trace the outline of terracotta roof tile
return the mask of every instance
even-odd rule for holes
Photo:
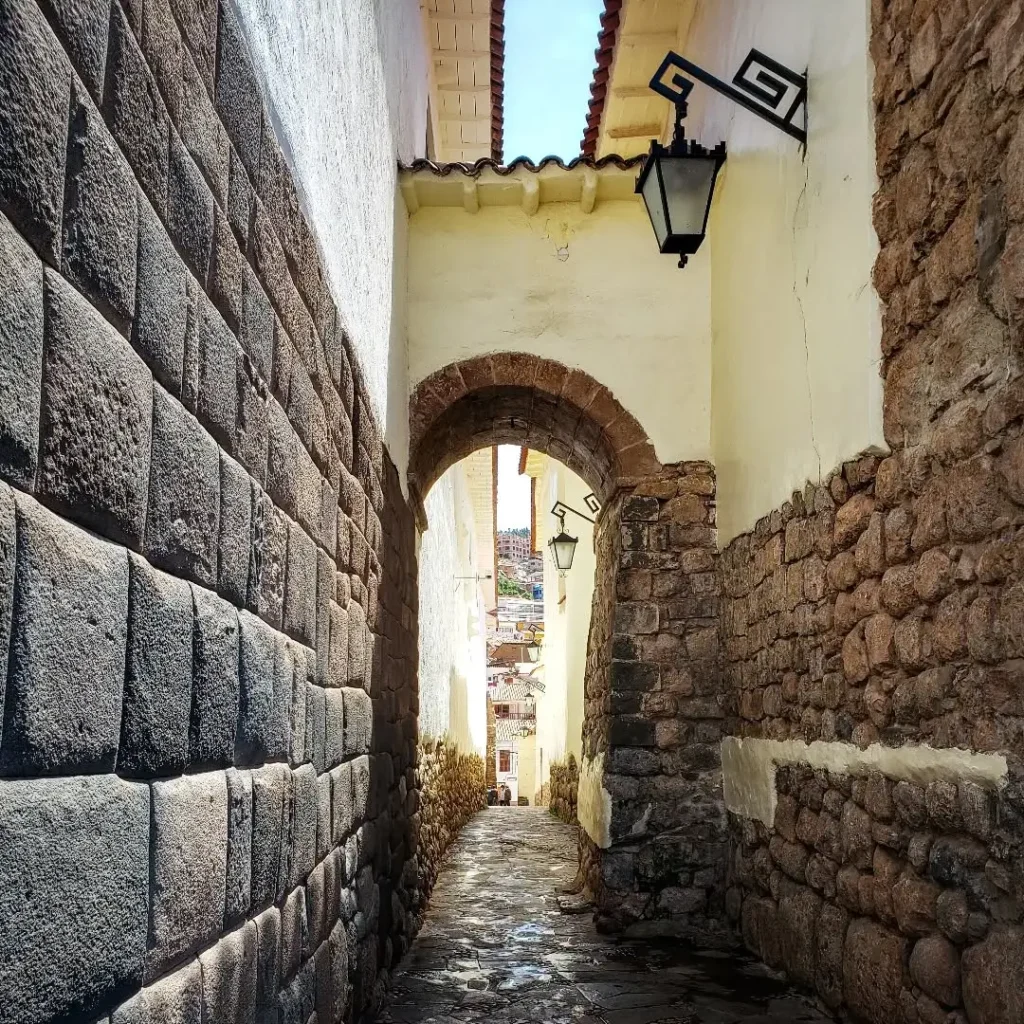
[[[567,162],[556,156],[546,156],[537,163],[525,157],[518,157],[506,165],[492,158],[482,158],[472,163],[460,162],[438,163],[425,159],[418,159],[407,165],[400,165],[401,170],[417,171],[428,170],[441,178],[453,173],[460,173],[475,177],[487,168],[502,176],[508,175],[521,168],[536,172],[552,164],[564,170],[571,170],[581,165],[598,169],[611,165],[623,170],[638,167],[643,164],[646,154],[626,158],[612,154],[597,160],[589,156],[577,157]]]
[[[600,19],[601,28],[598,35],[598,46],[595,51],[596,63],[590,88],[591,96],[586,128],[581,143],[581,154],[585,157],[593,157],[596,151],[601,121],[606,99],[608,83],[617,40],[621,9],[623,0],[604,0],[604,10]]]
[[[510,742],[527,734],[531,731],[525,723],[521,721],[499,719],[496,723],[496,741],[505,743]]]
[[[502,684],[497,687],[491,698],[493,703],[516,702],[524,702],[533,697],[532,688],[521,682],[510,684]]]

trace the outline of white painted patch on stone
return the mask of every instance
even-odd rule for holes
[[[984,786],[997,787],[1005,783],[1008,769],[1005,757],[997,754],[977,753],[957,748],[938,749],[925,745],[911,745],[895,748],[874,744],[865,750],[849,743],[816,741],[812,743],[726,737],[721,748],[724,799],[728,810],[744,817],[758,819],[770,826],[774,820],[777,797],[775,778],[779,764],[803,764],[841,774],[862,775],[876,770],[890,778],[922,784],[939,780],[952,781],[968,780]]]
[[[610,848],[611,842],[610,830],[612,801],[610,793],[603,788],[604,764],[605,758],[603,753],[591,758],[583,757],[580,770],[578,794],[577,817],[582,827],[598,847],[604,849]]]

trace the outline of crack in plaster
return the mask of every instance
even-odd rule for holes
[[[816,436],[813,391],[811,380],[807,321],[802,297],[799,288],[799,275],[794,271],[793,278],[793,293],[800,315],[803,337],[805,383],[807,389],[810,432],[810,442],[815,454],[817,469],[816,482],[820,482],[822,477],[822,464],[821,455]],[[798,224],[809,184],[809,166],[805,158],[803,162],[805,171],[803,183],[794,208],[792,227],[794,255],[798,250]],[[805,274],[805,285],[809,285],[809,268]]]

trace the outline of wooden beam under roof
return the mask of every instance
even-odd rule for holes
[[[648,123],[650,124],[632,125],[608,128],[606,133],[609,138],[616,139],[649,138],[659,138],[662,132],[662,125],[658,123]]]
[[[663,46],[670,49],[676,45],[677,37],[675,32],[662,31],[656,32],[637,32],[631,33],[627,32],[620,33],[616,46]]]
[[[612,88],[612,95],[617,98],[627,99],[634,98],[647,98],[654,99],[658,95],[647,85],[639,85],[637,86],[620,86]]]
[[[481,24],[489,27],[491,20],[490,14],[462,14],[458,13],[429,11],[428,14],[431,20],[438,22],[455,22]]]
[[[466,95],[485,96],[490,95],[490,86],[481,86],[450,84],[436,86],[439,93],[461,93]]]
[[[485,59],[490,60],[491,54],[490,50],[473,50],[451,49],[442,49],[435,47],[433,50],[433,55],[435,62],[447,59]]]

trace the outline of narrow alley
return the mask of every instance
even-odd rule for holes
[[[1024,1024],[1024,0],[0,0],[0,1024],[825,1024]]]
[[[572,883],[576,868],[576,829],[559,821],[542,808],[491,808],[476,815],[464,828],[437,880],[424,926],[394,980],[389,999],[377,1019],[384,1024],[450,1024],[467,1021],[608,1024],[808,1024],[830,1020],[757,961],[712,950],[694,952],[682,943],[625,941],[597,934],[589,912],[582,912],[574,897],[562,900],[577,912],[562,912],[558,895]]]

